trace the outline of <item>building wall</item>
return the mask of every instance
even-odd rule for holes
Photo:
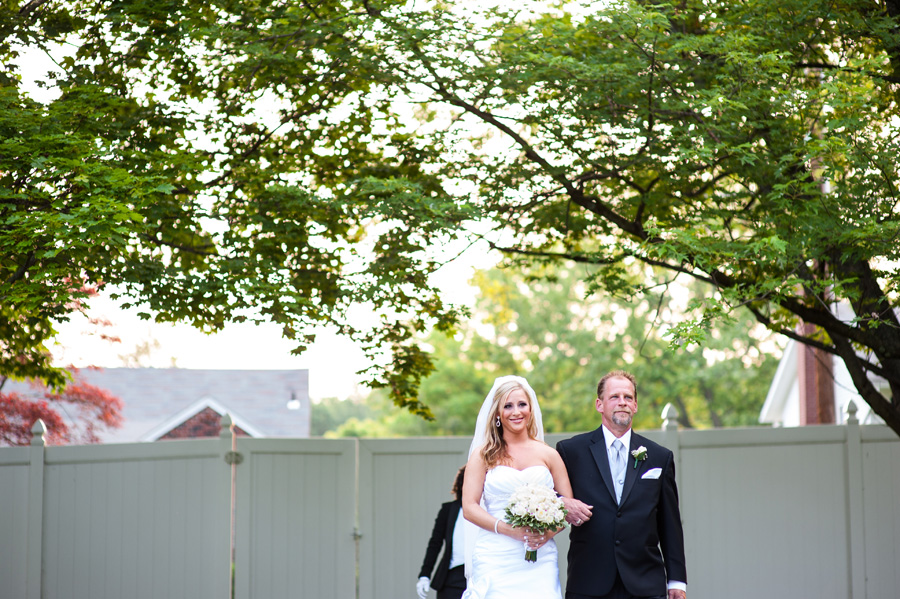
[[[785,427],[801,426],[800,387],[797,353],[799,345],[791,339],[786,346],[760,415],[760,422]],[[835,420],[838,424],[845,423],[847,417],[846,410],[851,401],[857,406],[857,420],[863,424],[883,424],[882,420],[872,412],[869,406],[858,393],[842,360],[831,355],[831,369],[834,379],[834,408]],[[886,383],[878,377],[874,377],[876,386],[886,387]]]

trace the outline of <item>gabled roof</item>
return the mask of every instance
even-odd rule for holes
[[[229,413],[235,425],[252,437],[262,437],[267,436],[249,422],[223,405],[211,398],[204,398],[187,407],[152,429],[142,436],[140,441],[156,441],[177,427],[204,410],[208,408],[221,415]]]
[[[79,369],[79,376],[87,382],[110,392],[124,402],[122,428],[110,431],[101,431],[98,435],[104,443],[136,442],[150,438],[157,432],[169,425],[177,425],[176,417],[203,409],[203,401],[213,402],[218,409],[226,410],[244,431],[270,437],[308,437],[310,432],[310,405],[308,391],[308,370],[214,370],[134,368]],[[28,384],[8,381],[3,391],[17,392],[24,396],[35,395]]]

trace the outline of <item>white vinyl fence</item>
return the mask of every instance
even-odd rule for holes
[[[140,599],[144,598],[239,599],[415,599],[415,580],[440,503],[451,499],[450,488],[456,471],[465,461],[469,438],[365,439],[237,439],[234,448],[228,428],[219,439],[73,447],[45,447],[39,434],[30,448],[0,448],[0,599]],[[848,425],[781,429],[677,430],[671,412],[662,430],[642,432],[675,451],[685,535],[691,599],[796,598],[896,599],[900,594],[900,439],[884,426],[859,426],[852,417]],[[558,536],[563,584],[567,532]],[[569,434],[549,434],[551,445]]]

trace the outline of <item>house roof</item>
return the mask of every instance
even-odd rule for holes
[[[163,437],[174,429],[208,408],[220,415],[231,413],[227,407],[211,398],[207,397],[196,402],[171,417],[146,433],[141,437],[140,441],[156,441]],[[262,437],[267,436],[253,425],[235,414],[231,414],[233,424],[252,437]]]
[[[136,368],[107,368],[103,369],[80,369],[79,376],[88,383],[109,391],[124,403],[122,427],[111,431],[100,431],[98,435],[103,443],[135,442],[157,438],[206,406],[220,412],[225,409],[242,429],[255,436],[282,437],[308,437],[310,432],[310,405],[308,389],[308,370],[212,370]],[[28,384],[9,381],[3,390],[31,397],[35,392]]]

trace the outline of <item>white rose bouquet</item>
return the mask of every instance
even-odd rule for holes
[[[505,510],[507,522],[516,527],[527,527],[538,533],[542,534],[548,530],[557,530],[565,527],[565,517],[567,512],[562,501],[553,490],[546,486],[540,485],[524,484],[515,490],[511,496]],[[537,558],[537,550],[528,549],[526,544],[525,561],[536,562]]]

